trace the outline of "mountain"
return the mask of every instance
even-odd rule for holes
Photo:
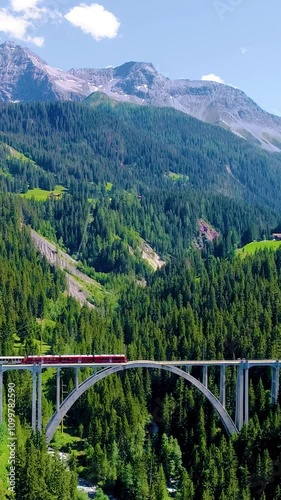
[[[130,62],[116,68],[107,68],[102,70],[86,69],[71,70],[71,74],[84,80],[101,92],[105,93],[111,98],[118,101],[129,102],[141,105],[146,104],[153,106],[165,106],[172,107],[203,121],[220,126],[233,132],[243,138],[270,151],[281,151],[281,118],[270,114],[263,110],[241,90],[230,86],[208,81],[171,80],[158,73],[151,63]]]
[[[13,42],[6,42],[0,46],[0,101],[6,101],[10,102],[21,101],[37,101],[75,100],[81,100],[87,95],[94,90],[91,86],[84,81],[67,72],[51,67],[43,60],[27,48],[23,48]]]
[[[23,48],[13,42],[6,42],[0,46],[0,101],[12,102],[19,101],[43,101],[70,100],[81,101],[92,93],[98,91],[117,101],[127,102],[143,105],[171,107],[190,115],[203,121],[220,126],[231,131],[250,142],[270,151],[281,151],[281,119],[264,111],[242,91],[233,87],[209,81],[171,80],[160,74],[151,63],[133,62],[128,62],[116,68],[92,69],[72,69],[68,72],[53,68],[27,48]]]

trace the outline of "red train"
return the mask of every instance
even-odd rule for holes
[[[44,356],[33,355],[25,357],[0,357],[0,363],[9,364],[66,364],[79,363],[83,364],[90,363],[102,364],[115,363],[126,363],[127,359],[125,355],[121,354],[104,354],[100,355],[42,355]]]

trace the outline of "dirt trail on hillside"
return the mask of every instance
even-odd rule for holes
[[[31,237],[39,251],[44,255],[49,263],[58,267],[65,272],[68,284],[68,294],[78,300],[82,304],[86,304],[90,308],[94,308],[96,307],[87,300],[91,295],[81,288],[83,285],[76,280],[74,276],[85,282],[95,286],[96,284],[92,279],[77,269],[77,262],[66,253],[57,248],[56,246],[41,236],[33,230],[31,230]]]

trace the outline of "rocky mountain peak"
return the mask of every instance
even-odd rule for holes
[[[218,125],[231,131],[249,141],[271,151],[281,151],[281,118],[271,115],[263,110],[242,91],[233,87],[209,81],[171,80],[160,74],[150,62],[129,61],[115,68],[111,67],[98,69],[91,68],[73,69],[66,72],[50,66],[41,58],[28,49],[24,48],[12,41],[8,41],[0,45],[0,101],[26,101],[83,100],[93,92],[100,91],[112,99],[141,105],[166,106],[174,108],[206,122]]]
[[[116,89],[119,89],[128,95],[135,96],[141,99],[147,98],[150,92],[155,88],[162,85],[162,82],[167,81],[155,68],[152,63],[130,61],[118,67],[114,68],[114,78],[117,80],[116,85]]]
[[[13,41],[7,40],[9,41],[6,41],[2,44],[0,45],[0,49],[13,49],[17,47],[20,47]]]
[[[19,64],[31,61],[34,65],[41,66],[41,67],[48,64],[37,55],[27,48],[21,46],[12,41],[8,41],[0,45],[0,64],[1,60],[7,63],[12,64],[10,63]]]
[[[132,61],[130,62],[124,63],[124,64],[118,67],[114,68],[114,73],[116,78],[126,78],[132,75],[134,75],[138,73],[142,73],[148,75],[156,75],[157,73],[156,69],[155,68],[152,63],[148,63]]]
[[[44,60],[27,48],[22,47],[12,41],[8,41],[0,45],[0,101],[31,101],[38,100],[43,101],[66,100],[81,100],[94,89],[86,84],[85,81],[79,79],[74,76],[72,78],[69,73],[49,66]]]

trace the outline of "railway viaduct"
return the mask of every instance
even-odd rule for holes
[[[130,369],[144,368],[149,369],[160,369],[174,374],[186,380],[198,389],[208,400],[219,416],[228,435],[231,435],[240,431],[243,425],[248,423],[249,419],[249,370],[253,367],[266,367],[271,368],[271,402],[274,406],[277,402],[279,391],[279,378],[280,360],[247,360],[241,360],[163,361],[137,360],[119,364],[113,363],[93,364],[83,363],[83,365],[76,363],[52,364],[35,364],[31,365],[17,364],[0,364],[0,424],[3,419],[2,399],[3,395],[3,373],[12,370],[29,370],[32,374],[32,429],[42,432],[42,369],[56,368],[56,410],[46,426],[46,438],[49,443],[63,418],[81,395],[96,383],[110,375]],[[235,423],[231,418],[226,408],[226,371],[229,367],[236,370],[236,400]],[[61,368],[70,368],[75,369],[75,386],[72,392],[61,402]],[[208,367],[216,367],[219,371],[219,399],[208,389]],[[93,374],[79,384],[79,370],[85,366],[93,368]],[[191,370],[196,367],[200,367],[201,373],[200,380],[191,375]]]

